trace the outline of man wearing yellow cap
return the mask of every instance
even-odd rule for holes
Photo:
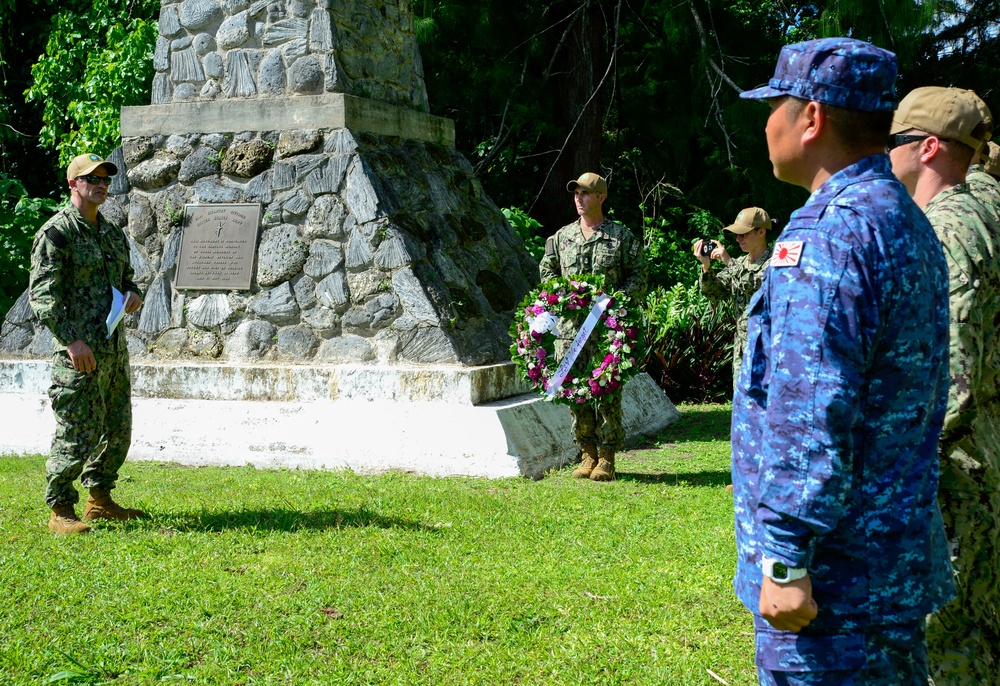
[[[142,306],[141,291],[134,282],[128,240],[123,230],[97,211],[106,200],[117,166],[93,154],[82,154],[73,159],[66,172],[72,202],[50,219],[36,234],[32,250],[28,300],[34,312],[53,335],[52,382],[49,392],[56,424],[47,470],[46,503],[52,510],[48,527],[57,534],[87,533],[91,528],[77,517],[74,506],[80,497],[72,484],[78,477],[90,492],[83,519],[129,520],[143,516],[142,511],[120,507],[110,496],[130,446],[132,417],[128,351],[123,326],[112,326],[108,317],[116,306],[131,314]]]
[[[1000,226],[971,192],[965,178],[974,153],[990,136],[993,121],[985,104],[971,91],[956,88],[926,87],[915,89],[904,98],[894,116],[889,143],[893,171],[925,213],[944,248],[950,278],[950,389],[940,444],[940,480],[938,496],[950,545],[958,598],[930,617],[927,630],[931,675],[938,686],[994,683],[1000,666],[1000,579],[997,568],[1000,551],[1000,397],[996,394],[1000,361]]]
[[[647,271],[641,244],[626,227],[604,216],[603,207],[608,191],[606,179],[595,173],[589,172],[567,183],[567,190],[573,194],[578,219],[560,229],[547,239],[545,253],[540,263],[540,275],[543,282],[559,276],[590,274],[604,275],[607,291],[621,290],[639,304],[646,288]],[[575,441],[582,454],[581,466],[573,472],[573,478],[588,478],[594,481],[611,481],[615,475],[615,455],[624,445],[625,434],[621,412],[621,392],[614,392],[581,405],[571,405]],[[561,335],[571,340],[577,332],[561,331]]]

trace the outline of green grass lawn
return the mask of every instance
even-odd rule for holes
[[[536,482],[523,479],[428,478],[399,473],[364,477],[347,472],[263,471],[250,468],[187,468],[169,464],[127,462],[115,498],[152,514],[149,520],[121,525],[99,524],[91,535],[63,538],[50,535],[43,501],[44,457],[4,456],[0,464],[0,684],[455,684],[754,684],[752,622],[730,587],[735,561],[731,495],[722,488],[729,480],[729,406],[682,406],[682,419],[649,445],[620,455],[618,480],[608,485],[571,479],[569,467]]]

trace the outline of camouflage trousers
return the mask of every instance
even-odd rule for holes
[[[928,686],[928,660],[924,620],[898,625],[861,627],[855,630],[825,634],[794,633],[773,628],[761,617],[755,614],[756,660],[759,684],[766,686]]]
[[[67,353],[61,352],[53,356],[52,380],[49,395],[56,422],[50,456],[46,464],[47,485],[45,499],[47,505],[75,504],[80,498],[72,483],[79,477],[84,488],[113,488],[130,447],[132,423],[131,388],[127,353],[96,354],[97,369],[89,374],[75,371]]]
[[[621,391],[591,400],[584,404],[570,406],[572,414],[575,443],[579,447],[586,445],[600,445],[618,451],[624,446],[625,438],[621,405]]]

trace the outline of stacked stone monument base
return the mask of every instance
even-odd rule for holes
[[[565,406],[548,403],[534,393],[513,394],[525,390],[509,364],[474,367],[390,367],[370,365],[312,366],[253,366],[174,364],[133,364],[134,423],[131,459],[167,461],[188,465],[250,465],[269,468],[349,469],[364,474],[396,469],[437,476],[460,475],[499,477],[523,475],[534,479],[573,460],[577,453],[572,443],[570,412]],[[51,372],[48,361],[3,359],[0,363],[0,410],[6,426],[0,437],[0,453],[48,453],[54,422],[46,393]],[[648,375],[640,375],[625,387],[623,409],[630,442],[657,433],[680,415]]]

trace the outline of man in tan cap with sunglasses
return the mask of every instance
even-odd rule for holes
[[[1000,551],[1000,406],[997,394],[997,372],[1000,361],[1000,228],[991,214],[971,193],[965,175],[976,151],[990,138],[993,121],[987,106],[974,92],[955,88],[929,87],[914,89],[901,102],[893,120],[889,144],[892,169],[927,216],[943,246],[950,274],[950,387],[946,415],[940,443],[940,473],[939,498],[952,554],[958,598],[929,618],[927,633],[932,676],[938,686],[994,683],[1000,666],[1000,577],[997,570]]]
[[[97,211],[105,201],[117,166],[92,153],[74,157],[67,169],[67,182],[71,193],[70,204],[50,219],[36,234],[32,250],[28,300],[36,316],[53,333],[52,384],[49,390],[56,426],[47,466],[46,504],[52,509],[48,527],[57,534],[87,533],[91,528],[78,518],[74,508],[79,496],[72,483],[78,478],[89,492],[83,519],[127,520],[144,516],[140,510],[122,508],[110,496],[130,447],[132,419],[129,362],[124,326],[108,323],[118,290],[118,306],[130,314],[142,306],[142,293],[133,280],[128,239],[124,231]]]
[[[559,276],[582,274],[604,275],[607,291],[622,290],[639,305],[646,289],[647,271],[641,242],[624,226],[604,216],[603,204],[607,198],[608,187],[605,179],[596,173],[588,172],[568,182],[567,189],[573,196],[578,219],[560,229],[547,240],[544,255],[540,263],[540,275],[543,282]],[[575,441],[582,454],[581,466],[573,472],[573,478],[588,478],[594,481],[612,481],[615,476],[615,455],[624,445],[625,434],[621,410],[621,392],[614,392],[580,405],[571,405]],[[566,348],[577,332],[559,331]]]

